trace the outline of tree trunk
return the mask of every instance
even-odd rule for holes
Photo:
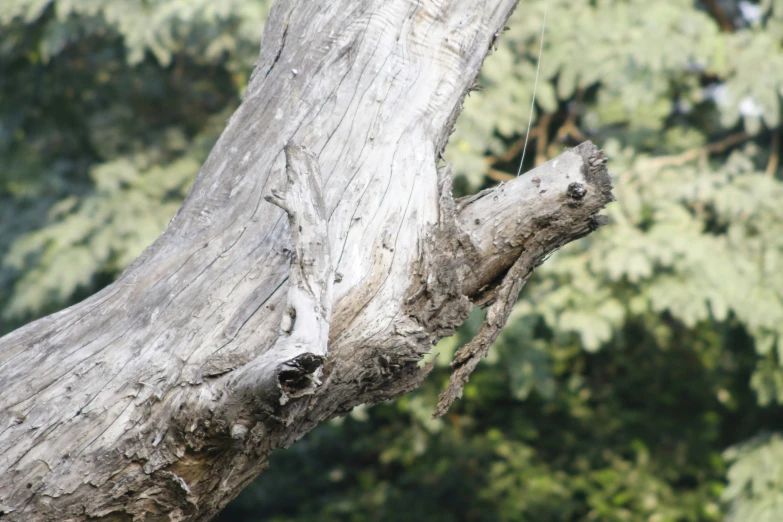
[[[188,198],[163,235],[110,286],[81,303],[26,326],[0,340],[0,517],[4,520],[209,520],[263,469],[270,451],[289,446],[321,421],[347,413],[357,405],[391,399],[416,387],[430,370],[418,363],[438,339],[454,332],[475,305],[489,306],[487,322],[475,339],[456,356],[454,379],[442,397],[439,414],[459,395],[470,371],[502,326],[522,284],[549,252],[599,226],[598,212],[613,196],[601,153],[587,142],[512,182],[463,200],[452,200],[450,170],[435,168],[465,96],[516,1],[400,0],[288,1],[275,4],[267,23],[260,56],[243,101],[202,168]]]

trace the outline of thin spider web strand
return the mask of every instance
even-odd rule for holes
[[[523,147],[522,156],[517,174],[517,178],[520,175],[523,167],[529,136],[531,129],[533,115],[540,69],[541,60],[543,48],[549,0],[546,0],[540,42],[539,53],[537,59],[537,63],[533,94],[525,140]]]

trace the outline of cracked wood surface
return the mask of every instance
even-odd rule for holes
[[[321,421],[345,413],[358,404],[382,401],[414,389],[429,372],[417,364],[438,338],[455,331],[473,303],[493,303],[509,269],[523,255],[533,266],[562,244],[586,234],[600,223],[594,215],[611,199],[609,179],[597,152],[587,144],[500,188],[452,204],[445,177],[436,172],[436,160],[495,36],[505,23],[517,0],[462,2],[455,0],[339,0],[328,2],[277,1],[265,28],[261,53],[243,101],[204,164],[185,203],[162,236],[110,286],[81,303],[19,329],[0,340],[0,511],[3,520],[208,520],[262,470],[269,452],[290,445]],[[283,151],[289,142],[313,152],[307,172],[320,171],[325,250],[320,262],[295,276],[292,258],[305,259],[295,217],[263,199],[287,185],[293,158]],[[279,357],[285,337],[295,333],[301,302],[312,304],[315,333],[300,343],[302,356]],[[271,364],[252,372],[254,362],[270,360],[289,365]],[[309,287],[297,302],[295,281]],[[322,335],[328,330],[328,356]]]

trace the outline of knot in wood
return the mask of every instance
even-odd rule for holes
[[[568,185],[567,190],[567,195],[571,198],[577,200],[582,200],[585,196],[587,194],[587,190],[582,183],[577,182],[573,182]]]

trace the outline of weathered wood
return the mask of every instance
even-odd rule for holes
[[[385,400],[415,388],[429,372],[417,364],[437,339],[456,330],[474,304],[510,303],[523,279],[552,250],[593,230],[599,223],[595,215],[611,198],[609,178],[598,152],[587,143],[509,184],[461,201],[451,200],[449,172],[436,173],[436,160],[492,42],[517,0],[460,1],[456,0],[337,0],[330,2],[291,0],[275,4],[268,20],[259,60],[243,101],[202,168],[188,198],[163,235],[109,287],[77,305],[23,327],[0,340],[0,506],[3,520],[208,520],[262,470],[270,451],[290,445],[321,421],[347,412],[356,405]],[[491,329],[499,328],[506,318],[500,305]]]
[[[321,383],[322,366],[328,352],[329,323],[331,318],[334,274],[328,237],[328,222],[321,192],[322,181],[316,157],[306,149],[289,144],[285,148],[287,184],[283,192],[274,191],[264,199],[281,208],[288,214],[293,247],[286,304],[282,317],[279,336],[272,347],[234,372],[226,387],[222,403],[216,407],[231,426],[231,438],[242,439],[255,424],[256,409],[260,406],[267,408],[267,414],[273,414],[276,408],[270,408],[269,404],[276,406],[275,398],[281,406],[293,399],[314,393]]]

